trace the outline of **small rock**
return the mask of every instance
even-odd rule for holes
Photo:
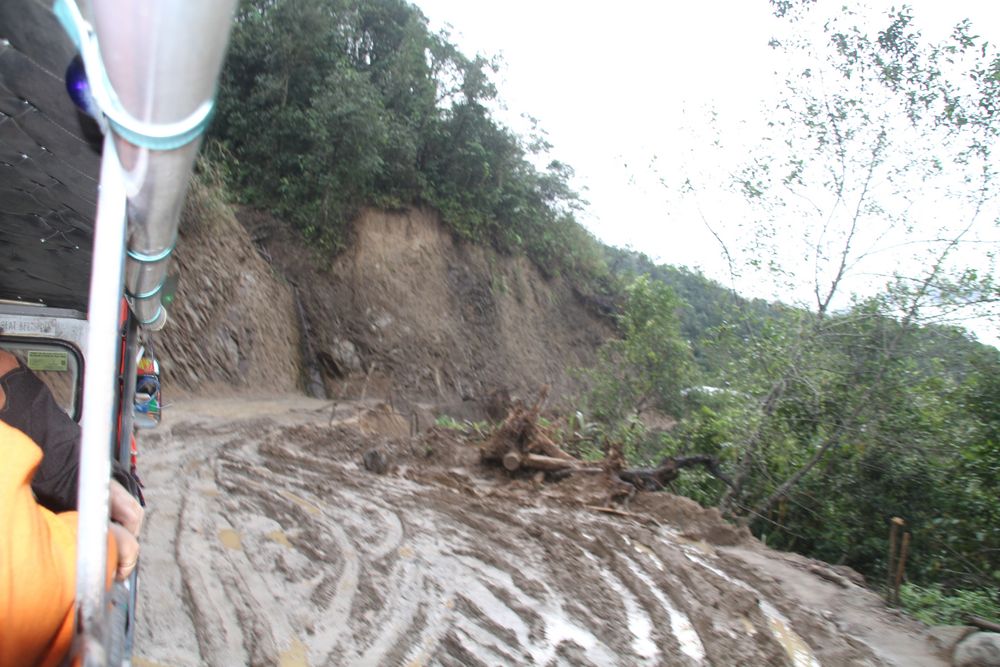
[[[386,473],[388,469],[388,461],[386,455],[381,451],[377,449],[369,449],[363,453],[363,462],[364,466],[367,470],[376,474],[382,475]]]
[[[955,649],[952,659],[952,667],[1000,667],[1000,633],[976,632],[969,635],[959,642]]]
[[[335,338],[331,344],[330,355],[340,368],[345,369],[349,372],[358,372],[362,370],[362,362],[356,347],[351,341],[341,338]]]

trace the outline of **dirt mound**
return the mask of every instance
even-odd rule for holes
[[[374,434],[399,439],[409,437],[414,430],[410,421],[400,414],[394,411],[389,405],[382,403],[370,409],[364,410],[359,416],[359,427],[363,434],[369,435]]]
[[[192,185],[183,216],[172,271],[179,275],[177,297],[169,311],[169,325],[154,338],[168,398],[186,394],[278,393],[295,390],[300,384],[299,331],[291,291],[256,253],[244,228],[238,223],[229,207],[221,202],[219,193],[195,180]]]
[[[393,437],[370,425],[393,425],[392,412],[367,405],[333,405],[301,398],[263,400],[199,400],[175,406],[171,422],[145,439],[143,455],[149,499],[135,664],[202,665],[262,664],[303,665],[939,665],[917,625],[887,613],[876,596],[844,579],[840,584],[812,575],[808,559],[771,552],[750,538],[728,547],[713,541],[710,516],[667,494],[639,494],[629,515],[608,514],[588,507],[587,482],[534,483],[479,464],[475,438],[436,428],[416,439]],[[379,474],[364,465],[367,451],[379,448],[391,464]]]
[[[407,403],[450,404],[465,418],[484,418],[489,397],[499,390],[523,395],[549,383],[557,400],[575,387],[570,369],[591,365],[596,348],[612,333],[608,321],[587,308],[562,279],[547,279],[525,258],[499,255],[491,250],[456,241],[433,213],[417,210],[394,212],[367,210],[355,222],[349,248],[330,262],[284,232],[282,226],[261,213],[242,209],[238,217],[263,243],[275,266],[298,287],[305,310],[308,330],[330,397],[375,396],[399,406]]]

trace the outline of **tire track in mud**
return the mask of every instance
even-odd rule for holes
[[[507,493],[495,480],[470,478],[473,471],[442,467],[407,455],[407,444],[398,445],[400,464],[393,474],[377,476],[360,467],[360,454],[372,439],[348,428],[257,421],[169,431],[151,454],[159,482],[169,478],[169,467],[188,465],[191,470],[151,496],[155,507],[179,506],[175,532],[176,572],[157,560],[167,575],[183,579],[187,593],[171,629],[141,623],[136,654],[161,664],[400,665],[808,665],[819,664],[800,636],[802,658],[787,647],[792,621],[776,609],[794,602],[762,599],[755,586],[743,582],[737,565],[718,555],[710,545],[691,544],[670,530]],[[198,650],[179,651],[167,644],[187,631]],[[157,615],[155,604],[141,604],[140,615]]]

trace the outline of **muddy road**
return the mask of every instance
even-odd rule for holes
[[[410,439],[408,420],[385,409],[317,401],[295,396],[261,400],[242,398],[188,401],[173,406],[160,430],[141,434],[140,458],[149,504],[143,543],[135,659],[136,666],[228,665],[490,665],[942,665],[916,623],[886,610],[876,596],[826,565],[769,550],[689,501],[666,494],[639,494],[626,516],[599,511],[601,490],[597,479],[538,485],[479,467],[476,448],[454,433],[436,430]],[[364,466],[363,456],[377,450],[376,465]]]

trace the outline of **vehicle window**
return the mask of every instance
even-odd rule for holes
[[[80,366],[78,357],[74,350],[68,346],[57,342],[12,340],[0,338],[0,347],[16,357],[48,386],[59,406],[73,419],[77,421],[78,391],[80,375]]]

